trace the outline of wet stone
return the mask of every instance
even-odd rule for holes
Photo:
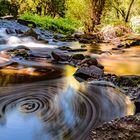
[[[82,60],[80,64],[78,65],[83,66],[86,64],[89,66],[94,65],[96,66],[98,63],[98,61],[94,58],[87,58],[83,60]]]
[[[54,52],[54,50],[51,54],[54,60],[59,61],[68,61],[70,57],[64,53],[58,52]]]
[[[8,28],[7,30],[6,28],[6,33],[9,34],[16,34],[16,31],[13,29]]]
[[[7,40],[6,40],[2,38],[0,40],[0,45],[3,44],[7,44]]]
[[[82,54],[75,54],[73,55],[72,55],[71,59],[80,60],[82,60],[86,57]]]
[[[82,76],[89,78],[87,77],[99,78],[103,76],[104,71],[101,69],[93,65],[92,66],[86,67],[81,67],[76,71],[74,75],[78,77],[84,77]]]
[[[36,24],[34,22],[26,20],[20,19],[18,19],[17,22],[23,25],[28,26],[33,26],[31,27],[36,28]]]

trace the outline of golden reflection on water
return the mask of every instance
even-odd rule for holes
[[[87,54],[97,58],[104,67],[105,65],[105,72],[120,75],[140,75],[140,46],[132,47],[133,48],[124,49],[124,52],[123,52],[120,50],[114,51],[111,49],[116,47],[110,44],[100,44],[98,47],[98,48],[95,46],[89,46],[91,47],[89,50]],[[97,50],[91,49],[92,48],[95,48],[99,50],[99,51],[103,51],[103,53],[99,55],[96,54]]]
[[[79,90],[80,86],[80,84],[73,76],[73,75],[77,69],[76,67],[71,67],[73,66],[66,65],[65,68],[65,76],[69,78],[68,79],[66,82],[68,87],[69,86],[70,86],[76,90]]]
[[[131,60],[122,60],[124,59],[120,60],[114,60],[110,58],[106,59],[103,58],[103,60],[101,57],[100,61],[105,67],[105,72],[119,75],[140,75],[140,59],[136,60],[135,60],[131,62]]]
[[[65,89],[68,89],[68,87],[72,87],[76,92],[77,93],[82,92],[82,94],[87,95],[88,95],[87,90],[87,88],[90,83],[91,82],[87,83],[89,82],[81,82],[81,83],[76,80],[73,76],[74,72],[78,69],[77,68],[67,65],[66,67],[65,76],[68,77],[65,81]],[[115,90],[113,90],[111,95],[109,95],[109,99],[113,100],[113,98],[116,98],[115,94],[120,94],[121,97],[122,95],[122,99],[123,97],[126,105],[126,115],[133,115],[135,110],[135,106],[134,105],[130,100],[130,98],[122,94],[119,89],[116,88],[116,92],[114,94],[113,91]],[[104,87],[100,87],[103,92],[105,90],[106,91],[107,89],[110,94],[110,88],[109,88],[102,86]],[[100,85],[100,82],[97,81],[97,86],[98,84],[99,83]],[[94,90],[93,93],[94,95]],[[94,81],[93,82],[94,84]],[[96,84],[95,85],[96,87]]]
[[[40,73],[36,71],[35,70],[34,68],[30,68],[16,69],[12,69],[4,68],[6,69],[1,69],[0,72],[11,75],[14,74],[21,74],[28,75],[37,76],[41,76],[41,73]]]
[[[135,105],[131,102],[129,97],[127,96],[126,95],[125,101],[127,108],[126,107],[127,111],[126,115],[128,116],[129,115],[134,115],[135,109]]]

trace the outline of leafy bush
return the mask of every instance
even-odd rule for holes
[[[6,0],[0,0],[0,16],[13,15],[15,18],[18,14],[18,10],[19,6],[16,2],[12,3],[10,1]]]

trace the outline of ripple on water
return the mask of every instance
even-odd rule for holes
[[[41,82],[37,82],[33,84],[14,86],[6,88],[4,86],[0,92],[0,112],[1,116],[0,121],[0,137],[4,140],[18,139],[35,140],[81,140],[85,139],[88,134],[89,130],[94,127],[105,121],[108,121],[121,116],[133,114],[133,106],[128,99],[128,98],[120,93],[120,91],[113,87],[108,85],[104,86],[93,83],[83,83],[79,84],[79,88],[75,89],[72,85],[68,84],[71,79],[67,78],[63,79],[53,80]]]

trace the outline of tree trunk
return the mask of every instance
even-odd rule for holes
[[[128,9],[127,16],[126,14],[125,22],[128,22],[128,20],[131,10],[132,6],[134,2],[134,0],[132,0]]]
[[[92,0],[92,9],[93,17],[91,18],[92,22],[91,32],[92,31],[94,31],[95,27],[95,26],[100,24],[100,21],[103,9],[105,4],[105,0]]]

